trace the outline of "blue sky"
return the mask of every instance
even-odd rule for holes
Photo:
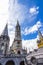
[[[26,27],[30,28],[31,27],[37,23],[37,21],[40,21],[41,24],[43,24],[43,0],[42,1],[40,0],[20,0],[22,1],[19,0],[19,3],[25,5],[27,7],[28,11],[27,13],[29,17],[29,9],[31,8],[35,8],[36,6],[36,13],[38,11],[38,14],[34,15],[33,14],[33,18],[32,16],[33,20],[32,21],[28,20],[26,20],[25,18],[23,27],[25,28]],[[23,37],[25,39],[33,39],[37,37],[37,30],[36,32],[31,34],[31,33],[25,36],[24,34]],[[43,26],[41,26],[41,28],[39,27],[41,30],[42,28]],[[35,11],[32,13],[34,14]],[[37,8],[38,6],[38,9]],[[34,17],[35,16],[35,19]]]
[[[12,44],[11,41],[12,42],[15,36],[15,26],[17,22],[17,19],[19,21],[21,28],[22,42],[23,47],[27,47],[29,49],[33,48],[31,49],[37,48],[37,42],[36,42],[38,38],[38,27],[43,35],[43,0],[0,0],[0,30],[1,28],[0,32],[1,34],[3,30],[7,22],[8,22],[8,26],[9,34],[11,40],[10,43],[11,44]],[[3,1],[3,2],[2,3],[2,1]],[[3,20],[2,21],[2,19],[3,19]],[[3,23],[2,24],[2,22],[3,22]],[[2,28],[2,26],[3,26],[3,27]]]

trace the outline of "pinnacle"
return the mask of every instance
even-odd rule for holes
[[[1,35],[5,35],[8,36],[8,24],[6,24],[5,28]]]

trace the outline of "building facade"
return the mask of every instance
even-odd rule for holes
[[[15,27],[15,36],[14,40],[10,49],[9,50],[9,45],[10,39],[8,33],[8,25],[7,23],[3,32],[0,37],[0,65],[25,65],[25,58],[27,54],[27,51],[24,49],[22,49],[22,45],[21,32],[20,26],[18,20],[17,23]]]
[[[43,65],[43,37],[40,31],[38,29],[39,36],[39,40],[37,40],[38,45],[38,49],[36,49],[33,51],[27,54],[27,50],[23,49],[22,48],[22,43],[21,34],[21,30],[18,20],[17,23],[15,27],[15,36],[14,40],[10,49],[9,48],[10,39],[8,33],[8,25],[7,23],[3,32],[0,37],[0,65]]]
[[[43,36],[38,28],[39,40],[38,38],[37,43],[38,49],[34,49],[34,51],[33,51],[26,56],[27,62],[29,65],[43,65]]]

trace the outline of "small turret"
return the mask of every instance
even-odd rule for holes
[[[38,32],[39,38],[40,40],[42,38],[42,34],[38,28]]]
[[[42,34],[38,28],[39,40],[37,40],[38,45],[38,49],[39,48],[43,47],[43,38]]]

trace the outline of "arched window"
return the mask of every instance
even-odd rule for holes
[[[22,61],[21,60],[20,65],[25,65],[24,61]]]
[[[4,50],[4,43],[1,44],[1,49]]]
[[[43,65],[43,63],[37,63],[37,65]]]
[[[20,54],[20,51],[18,51],[18,54]]]
[[[20,41],[18,41],[18,44],[20,44]]]
[[[4,43],[2,43],[1,46],[4,46]]]
[[[2,65],[1,62],[0,65]]]
[[[15,65],[15,63],[11,60],[7,62],[6,65]]]

